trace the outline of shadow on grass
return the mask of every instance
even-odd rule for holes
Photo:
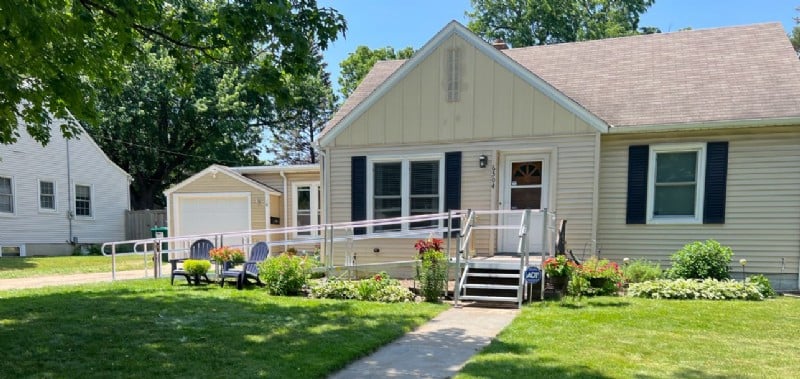
[[[670,375],[669,378],[682,379],[735,379],[746,378],[749,376],[741,375],[733,375],[726,374],[724,375],[720,374],[718,375],[712,374],[695,369],[682,369]],[[663,378],[663,375],[658,376],[642,375],[635,375],[634,378],[639,379],[650,379]]]
[[[140,284],[129,289],[124,285],[92,286],[40,291],[0,298],[0,349],[6,357],[0,361],[0,372],[9,377],[194,377],[218,376],[263,377],[320,377],[332,372],[349,362],[404,334],[429,316],[432,309],[411,304],[399,305],[270,297],[262,290],[239,291],[208,286],[190,288],[161,282],[152,285]]]
[[[0,272],[7,271],[21,270],[34,268],[38,266],[33,258],[25,257],[4,257],[0,259]]]
[[[578,365],[566,366],[562,363],[546,358],[536,357],[535,350],[542,348],[532,344],[521,344],[511,343],[495,340],[486,350],[479,355],[478,359],[473,359],[459,372],[468,376],[486,378],[498,377],[509,378],[611,378],[591,368]]]
[[[626,307],[631,306],[631,303],[628,301],[620,299],[616,300],[609,300],[605,298],[601,301],[589,299],[584,298],[583,300],[577,300],[563,301],[559,303],[559,306],[563,308],[576,309],[581,309],[590,307],[605,308]]]

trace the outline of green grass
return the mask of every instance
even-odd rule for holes
[[[227,377],[313,378],[325,376],[411,330],[445,309],[446,305],[418,304],[390,304],[268,296],[264,290],[255,288],[242,291],[213,285],[196,288],[183,285],[170,286],[167,280],[139,280],[112,283],[30,290],[0,291],[0,349],[4,357],[0,362],[0,376],[17,378],[32,377],[118,378]]]
[[[23,278],[40,276],[88,273],[111,272],[111,256],[58,256],[56,257],[6,257],[0,258],[0,279]],[[118,271],[133,270],[144,270],[144,259],[142,255],[117,255],[116,262]],[[152,263],[148,256],[148,267],[152,269]]]
[[[524,308],[520,316],[483,351],[468,362],[457,378],[550,378],[554,377],[575,378],[779,378],[797,377],[800,367],[800,299],[781,298],[759,302],[731,301],[685,301],[624,298],[598,298],[580,301],[548,302]]]

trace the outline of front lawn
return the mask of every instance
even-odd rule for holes
[[[4,357],[0,362],[0,377],[126,377],[137,378],[160,377],[232,377],[309,378],[325,376],[411,330],[445,309],[445,305],[404,303],[391,304],[268,296],[263,289],[238,290],[210,285],[197,288],[184,285],[170,286],[168,281],[152,279],[89,285],[0,292],[0,348]]]
[[[111,256],[56,256],[54,257],[6,257],[0,258],[0,279],[23,278],[41,276],[89,273],[111,272]],[[129,254],[125,255],[117,255],[116,259],[117,271],[136,270],[144,270],[145,258],[141,255]],[[152,261],[149,256],[146,261],[149,269],[152,269]]]
[[[710,378],[764,377],[781,378],[796,377],[800,367],[800,298],[780,298],[758,302],[736,301],[685,301],[606,297],[580,301],[548,302],[527,307],[483,352],[472,358],[461,372],[458,378],[550,378],[555,377],[578,378]]]

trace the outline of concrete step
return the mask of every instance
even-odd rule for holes
[[[514,302],[514,303],[518,302],[518,297],[508,297],[486,296],[464,295],[458,299],[466,301],[475,301],[498,302]]]

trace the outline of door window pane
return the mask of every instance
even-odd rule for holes
[[[541,209],[541,187],[537,188],[511,188],[510,207],[511,210],[532,209],[536,210]]]
[[[306,226],[311,225],[311,188],[308,186],[300,186],[297,189],[296,197],[297,195],[297,215],[296,226]],[[304,231],[296,233],[299,235],[310,235],[312,231]]]
[[[40,182],[40,208],[54,210],[55,208],[55,203],[54,182],[46,182],[42,181],[44,182]]]
[[[542,161],[529,161],[527,162],[512,162],[511,173],[511,185],[542,185]]]
[[[0,212],[12,213],[14,212],[13,205],[13,192],[11,178],[0,177]]]

